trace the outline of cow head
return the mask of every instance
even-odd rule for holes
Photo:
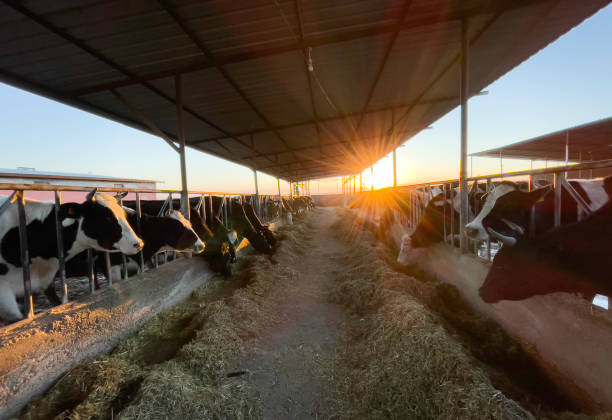
[[[452,217],[450,207],[447,208],[445,213],[443,206],[446,200],[443,195],[438,195],[429,202],[424,211],[423,217],[410,237],[411,247],[416,248],[427,247],[436,243],[442,242],[443,238],[443,229],[446,216],[446,226],[450,226],[450,218]]]
[[[192,225],[189,220],[186,219],[183,214],[175,210],[171,210],[167,217],[178,223],[177,229],[173,229],[174,234],[169,245],[175,250],[181,252],[190,252],[198,254],[204,251],[205,246],[193,229]]]
[[[561,266],[558,261],[542,259],[539,252],[537,243],[523,239],[514,246],[504,246],[496,256],[484,282],[479,289],[479,294],[483,301],[489,303],[496,303],[502,300],[509,300],[514,301],[523,300],[538,295],[545,295],[557,292],[573,293],[591,301],[597,292],[597,287],[592,283],[584,279],[582,275],[578,274],[573,271]]]
[[[502,182],[491,189],[484,197],[485,201],[481,210],[474,220],[466,225],[466,234],[470,239],[478,241],[486,240],[489,236],[511,246],[515,244],[518,238],[524,236],[529,227],[529,219],[532,206],[540,199],[550,191],[549,187],[542,188],[529,192],[520,191],[518,185],[512,182]]]
[[[129,255],[137,254],[143,247],[143,241],[137,236],[128,223],[124,209],[119,205],[117,199],[106,193],[99,193],[95,189],[89,193],[85,202],[81,204],[71,203],[63,204],[60,209],[60,218],[64,227],[81,220],[77,240],[86,248],[92,248],[102,251],[117,251]]]

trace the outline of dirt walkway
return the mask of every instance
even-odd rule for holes
[[[283,322],[261,335],[257,345],[243,360],[238,368],[250,371],[249,380],[261,395],[264,419],[293,418],[315,418],[326,414],[327,399],[331,394],[331,386],[327,369],[340,342],[345,316],[342,307],[326,302],[324,295],[324,288],[331,274],[331,268],[338,263],[331,264],[331,257],[344,249],[345,245],[335,239],[331,226],[336,218],[335,208],[315,209],[312,238],[308,239],[312,246],[294,267],[298,274],[287,286],[285,299],[278,303],[277,311]]]

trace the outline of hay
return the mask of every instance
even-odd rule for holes
[[[556,403],[564,399],[518,344],[493,321],[473,311],[454,286],[438,283],[419,272],[417,278],[395,271],[387,261],[390,257],[389,249],[375,242],[374,236],[358,221],[355,212],[343,212],[335,227],[343,239],[351,244],[350,252],[335,257],[340,261],[355,263],[347,270],[336,274],[328,289],[328,299],[349,308],[355,319],[349,329],[345,348],[338,357],[335,369],[339,388],[335,397],[334,417],[343,418],[532,418],[580,418],[584,416],[561,411],[571,407]]]
[[[268,304],[276,299],[282,284],[296,274],[284,264],[277,264],[275,258],[290,262],[302,255],[309,242],[304,240],[313,224],[307,214],[301,223],[281,229],[279,236],[279,249],[274,257],[255,255],[242,256],[236,263],[233,276],[226,280],[216,277],[193,293],[189,299],[149,320],[138,332],[118,345],[111,354],[83,362],[64,375],[41,399],[32,402],[22,411],[21,418],[30,419],[68,418],[73,419],[109,419],[119,416],[129,419],[258,418],[262,415],[257,393],[241,375],[232,375],[232,366],[263,328],[277,321],[273,312],[267,309]]]

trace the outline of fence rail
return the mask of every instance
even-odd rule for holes
[[[25,210],[26,203],[24,191],[46,191],[53,192],[54,198],[53,203],[56,216],[56,236],[58,247],[59,268],[58,272],[61,283],[61,298],[62,303],[68,302],[68,289],[66,279],[65,258],[63,250],[62,228],[58,219],[61,202],[61,192],[90,192],[94,187],[88,186],[8,183],[0,183],[0,191],[12,191],[0,208],[0,216],[11,205],[16,203],[18,207],[20,247],[20,259],[23,271],[24,303],[24,311],[30,319],[34,313],[26,229],[27,229]],[[231,198],[239,198],[242,204],[249,197],[259,218],[269,222],[267,209],[261,207],[261,198],[269,197],[274,198],[279,197],[292,198],[292,195],[274,194],[261,194],[188,190],[188,197],[201,197],[196,209],[206,224],[213,226],[215,216],[219,216],[224,224],[230,228],[229,224],[231,213]],[[137,221],[136,233],[140,235],[141,229],[140,223],[141,217],[140,194],[156,194],[167,195],[163,209],[173,208],[174,194],[181,195],[182,190],[140,188],[96,187],[97,191],[113,193],[135,193]],[[93,259],[93,252],[90,248],[87,253],[88,257],[88,276],[90,293],[94,293],[96,274]],[[106,273],[108,285],[112,287],[112,278],[109,252],[105,252],[105,257]],[[216,215],[212,215],[213,205],[213,196],[224,198]],[[127,280],[127,262],[124,255],[122,261],[122,277]],[[138,264],[142,272],[145,268],[145,262],[140,251]],[[213,220],[206,222],[206,208],[207,204]],[[157,253],[154,257],[154,267],[158,266]],[[164,263],[168,256],[164,250]],[[165,199],[155,198],[161,201]]]
[[[527,177],[529,182],[528,187],[530,192],[534,187],[534,181],[537,176],[546,175],[554,175],[553,185],[554,197],[553,227],[559,227],[561,223],[562,208],[561,203],[562,192],[564,189],[576,203],[578,210],[578,221],[594,211],[567,180],[567,172],[574,172],[591,171],[590,178],[594,169],[612,168],[612,159],[575,164],[556,166],[547,168],[524,170],[476,176],[466,178],[468,189],[484,181],[486,185],[486,192],[490,191],[494,180],[523,177]],[[409,196],[407,206],[410,210],[408,216],[399,215],[402,222],[410,228],[416,228],[423,216],[426,207],[430,200],[428,193],[431,188],[440,186],[445,197],[449,196],[449,190],[460,185],[460,179],[446,179],[448,180],[435,181],[385,188],[385,190],[393,190],[407,192]],[[444,242],[452,246],[456,247],[455,235],[459,235],[461,230],[460,226],[455,226],[454,217],[450,217],[450,223],[446,223],[446,216],[448,211],[453,211],[446,202],[443,206],[443,218],[444,222],[443,231]],[[474,246],[467,250],[490,262],[501,245],[496,240],[493,245],[489,239],[484,243],[473,242]],[[532,206],[528,236],[533,237],[535,230],[535,215],[534,210]],[[474,216],[479,212],[479,203],[474,202],[474,214],[469,214],[468,223],[472,221]],[[344,190],[345,195],[353,195],[349,190]]]

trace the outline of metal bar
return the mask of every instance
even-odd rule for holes
[[[469,89],[468,84],[469,80],[469,50],[468,23],[467,19],[462,21],[461,52],[461,80],[460,89],[461,111],[461,137],[460,172],[460,221],[459,226],[460,244],[461,252],[466,253],[468,244],[465,232],[465,227],[468,223],[469,207],[468,197],[467,170],[468,116],[468,103]]]
[[[213,229],[214,228],[215,218],[213,214],[213,202],[212,195],[210,195],[208,196],[209,200],[209,214],[211,215],[209,224],[211,229]]]
[[[122,95],[117,91],[113,89],[111,93],[118,99],[146,126],[156,135],[163,139],[166,143],[172,147],[172,149],[178,152],[179,148],[174,144],[174,140],[165,133],[160,129],[159,129],[155,123],[148,118]]]
[[[560,180],[563,188],[569,193],[572,198],[577,204],[580,210],[586,214],[587,216],[593,213],[594,209],[586,202],[574,188],[567,179],[563,176]]]
[[[137,233],[139,237],[142,235],[142,231],[141,220],[142,219],[141,206],[139,193],[136,193],[135,201],[136,203],[137,229]],[[144,273],[144,258],[142,250],[138,254],[138,261],[141,273]]]
[[[393,156],[393,187],[397,187],[397,173],[396,156],[396,152],[397,148],[394,148],[392,158]]]
[[[443,188],[442,192],[443,202],[443,242],[446,243],[447,241],[447,234],[446,213],[447,213],[446,209],[447,205],[446,200],[447,193],[446,188],[446,184],[443,184]]]
[[[112,270],[110,258],[110,254],[107,250],[107,252],[104,252],[105,258],[105,262],[106,272],[107,282],[109,287],[112,287],[113,283],[112,282]]]
[[[254,168],[253,170],[254,180],[255,191],[256,203],[255,209],[258,215],[261,216],[260,211],[259,195],[258,182],[257,172]]]
[[[20,247],[20,260],[22,267],[24,294],[24,311],[27,318],[32,318],[34,315],[34,309],[31,284],[30,271],[30,261],[27,232],[27,223],[25,209],[25,197],[23,191],[18,191],[16,195],[18,207],[19,231]]]
[[[489,235],[487,235],[486,244],[487,260],[491,262],[491,244]],[[487,179],[486,188],[486,192],[488,193],[491,191],[492,187],[492,181],[491,179]]]
[[[90,294],[94,293],[95,289],[96,281],[96,274],[95,269],[93,249],[89,248],[87,251],[88,271],[88,277]]]
[[[181,205],[181,213],[190,221],[190,211],[186,169],[185,143],[184,130],[183,110],[182,91],[182,80],[181,75],[177,75],[174,80],[175,88],[175,98],[177,114],[177,127],[179,146],[181,177],[181,195],[180,199]]]
[[[17,200],[17,191],[13,191],[10,196],[8,196],[6,200],[0,207],[0,215],[2,215],[9,207],[9,206]]]
[[[68,303],[68,290],[66,280],[65,260],[63,240],[63,229],[60,218],[60,211],[61,199],[60,192],[56,191],[54,193],[54,198],[55,220],[57,248],[58,252],[59,274],[62,293],[61,300],[62,303]]]
[[[123,280],[127,280],[128,278],[127,258],[126,257],[122,252],[121,257],[121,271],[120,275]],[[122,208],[123,206],[122,199],[119,199],[119,204]]]
[[[561,179],[563,175],[556,173],[554,175],[554,227],[556,228],[560,226],[561,222],[561,207],[562,201],[561,203],[562,193],[562,183]]]
[[[451,214],[450,223],[450,242],[449,242],[452,247],[456,246],[455,245],[454,241],[455,215],[456,212],[453,205],[453,198],[452,196],[453,192],[453,188],[451,183],[449,186],[449,198],[450,216]]]
[[[226,196],[224,194],[223,199],[224,207],[223,205],[224,210],[223,213],[224,217],[225,225],[231,228],[229,221],[227,208],[228,208],[229,203]]]

